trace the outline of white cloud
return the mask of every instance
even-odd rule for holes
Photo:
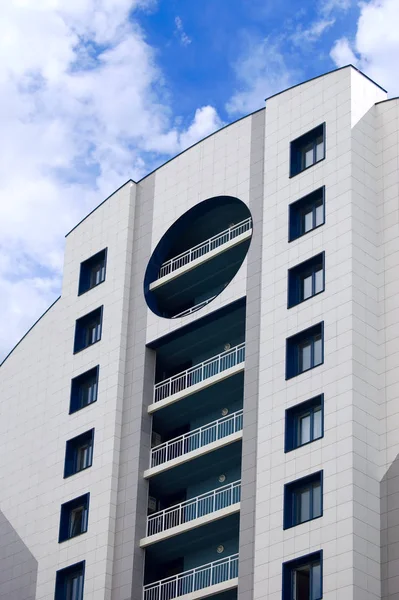
[[[347,38],[342,38],[337,40],[331,50],[330,55],[337,67],[341,67],[350,64],[357,65],[358,60],[353,51]]]
[[[192,41],[189,37],[184,30],[183,25],[182,19],[178,16],[176,16],[175,19],[176,30],[175,32],[180,38],[180,43],[184,46],[186,46],[192,43]]]
[[[397,59],[399,52],[399,2],[395,0],[372,0],[360,4],[360,15],[358,20],[356,33],[353,42],[344,37],[336,41],[331,51],[331,56],[337,66],[341,66],[346,61],[352,62],[356,61],[357,66],[378,83],[389,90],[390,94],[399,94],[399,63]]]
[[[145,163],[146,153],[175,153],[222,125],[214,108],[205,106],[197,110],[192,122],[185,127],[170,126],[173,116],[168,105],[168,90],[156,62],[154,53],[134,19],[134,11],[152,5],[154,0],[38,0],[9,0],[1,5],[0,34],[0,80],[2,148],[0,169],[0,356],[5,354],[58,295],[62,268],[64,234],[97,204],[129,178],[139,178],[153,166]]]
[[[324,14],[329,14],[335,11],[341,10],[345,11],[348,10],[353,3],[353,0],[322,0],[320,7],[320,12]]]
[[[335,23],[335,19],[321,19],[311,23],[309,27],[305,29],[301,27],[291,36],[291,40],[296,44],[302,44],[304,41],[309,43],[317,41],[327,29],[329,29]]]
[[[287,66],[278,43],[266,38],[256,43],[248,43],[245,51],[234,65],[234,69],[239,86],[230,99],[226,106],[228,113],[233,115],[249,113],[264,106],[264,101],[267,97],[285,89],[293,84],[295,74]]]

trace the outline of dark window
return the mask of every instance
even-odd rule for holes
[[[68,477],[92,466],[94,439],[94,428],[72,439],[67,441],[66,446],[65,460],[64,473],[64,477]]]
[[[324,358],[323,343],[323,324],[322,322],[287,339],[286,344],[286,379],[296,376],[323,363]]]
[[[323,186],[310,194],[296,201],[289,206],[289,241],[292,241],[325,223],[325,188]]]
[[[89,494],[86,494],[75,499],[63,504],[61,507],[60,527],[59,536],[59,542],[62,542],[87,532],[89,507]]]
[[[296,175],[325,158],[325,124],[321,124],[321,125],[303,135],[292,142],[291,141],[290,156],[290,176],[292,177]]]
[[[70,414],[75,412],[96,401],[98,392],[98,383],[99,367],[97,366],[73,379],[71,385]]]
[[[107,249],[105,249],[81,263],[79,283],[79,295],[83,294],[101,283],[105,280]]]
[[[83,561],[58,571],[57,570],[56,579],[55,600],[83,600],[84,577],[85,561]]]
[[[322,597],[322,551],[320,551],[283,564],[283,592],[282,596],[283,600],[320,600]]]
[[[286,410],[285,437],[285,452],[288,452],[303,445],[319,439],[323,436],[323,395],[321,395]]]
[[[288,309],[304,301],[325,290],[324,261],[324,252],[300,264],[288,271]]]
[[[316,473],[285,485],[284,488],[284,529],[289,528],[322,516],[322,471]]]
[[[74,347],[74,354],[92,345],[101,339],[102,321],[102,317],[103,307],[101,306],[90,313],[82,317],[76,321]]]

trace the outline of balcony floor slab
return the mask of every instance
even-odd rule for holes
[[[201,517],[185,523],[181,525],[176,526],[154,535],[145,537],[140,540],[140,546],[145,547],[150,545],[167,539],[209,523],[223,518],[240,511],[240,502],[239,502],[208,514]]]

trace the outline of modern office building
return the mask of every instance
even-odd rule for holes
[[[399,600],[399,166],[399,99],[387,100],[386,91],[350,65],[267,98],[265,108],[219,130],[137,182],[128,181],[67,234],[62,294],[4,361],[1,370],[0,433],[0,600],[200,600],[211,596],[216,600]]]

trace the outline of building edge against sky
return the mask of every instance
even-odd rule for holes
[[[399,473],[397,429],[399,425],[399,309],[396,301],[399,290],[399,99],[387,100],[385,91],[350,65],[268,98],[266,108],[239,120],[196,144],[137,183],[129,180],[67,235],[62,294],[8,356],[1,368],[0,559],[0,600],[171,600],[176,597],[192,600],[213,596],[218,600],[391,599],[399,598]]]

